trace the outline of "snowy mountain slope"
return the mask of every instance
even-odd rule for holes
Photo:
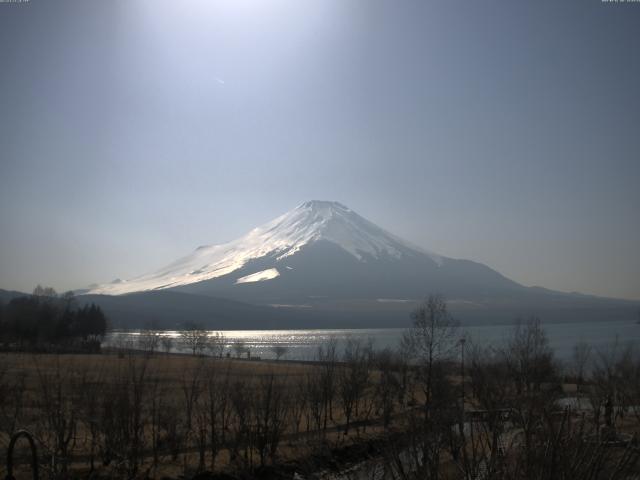
[[[219,278],[240,270],[252,261],[267,257],[280,261],[296,254],[306,247],[320,241],[330,242],[346,252],[359,262],[366,262],[383,258],[393,258],[399,260],[418,257],[426,257],[440,267],[446,258],[412,245],[386,231],[339,203],[323,201],[306,202],[263,226],[256,228],[240,239],[221,245],[205,246],[154,273],[125,281],[120,280],[93,288],[87,293],[115,295],[135,292],[174,288]],[[277,270],[268,277],[275,278],[283,273]]]
[[[337,244],[320,238],[303,246],[294,254],[281,258],[276,254],[250,260],[247,264],[232,273],[201,282],[175,287],[177,291],[202,295],[209,295],[264,305],[282,304],[326,308],[332,305],[334,311],[347,309],[347,304],[365,306],[362,302],[369,301],[369,309],[381,309],[378,298],[416,301],[429,292],[442,293],[451,299],[464,298],[474,298],[510,294],[525,288],[509,280],[484,265],[464,260],[457,260],[440,257],[438,264],[430,256],[414,250],[402,250],[398,257],[383,251],[376,257],[367,255],[358,258]],[[238,279],[260,275],[264,272],[278,270],[278,276],[264,281],[239,284]]]

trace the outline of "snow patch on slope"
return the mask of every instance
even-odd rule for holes
[[[278,277],[280,275],[279,271],[275,267],[270,269],[264,270],[259,272],[242,277],[236,280],[236,284],[248,283],[257,282],[268,280]]]

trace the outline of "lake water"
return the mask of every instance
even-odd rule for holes
[[[286,347],[287,353],[283,358],[290,360],[313,360],[319,346],[326,344],[332,338],[337,339],[339,350],[349,338],[356,338],[366,342],[371,341],[376,349],[397,348],[405,329],[307,329],[304,330],[228,330],[223,332],[228,350],[235,342],[243,342],[250,350],[251,356],[266,359],[276,358],[272,350],[275,345]],[[621,346],[633,344],[640,348],[640,325],[632,321],[603,321],[599,322],[543,324],[543,327],[548,337],[550,345],[559,359],[564,360],[570,359],[574,345],[582,341],[589,343],[596,350],[606,350],[616,343]],[[513,326],[506,325],[460,326],[460,336],[464,335],[476,344],[500,346],[512,334]],[[111,333],[105,340],[105,345],[110,346],[124,343],[135,348],[139,331],[117,331]],[[161,334],[174,337],[174,351],[187,351],[180,343],[180,334],[176,331],[166,331]]]

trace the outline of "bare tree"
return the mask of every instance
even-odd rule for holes
[[[592,347],[588,343],[584,342],[579,342],[573,347],[572,356],[572,362],[573,366],[574,374],[576,378],[577,382],[582,383],[583,381],[586,367],[590,359],[592,351]]]
[[[56,290],[50,287],[42,287],[39,283],[34,289],[32,293],[34,297],[46,298],[49,299],[56,298],[58,294],[57,294]]]
[[[150,428],[151,429],[150,436],[151,446],[153,458],[152,463],[153,468],[156,469],[159,464],[160,448],[162,440],[160,433],[160,420],[161,414],[166,404],[166,386],[161,382],[159,377],[155,376],[150,383],[149,387],[148,413]]]
[[[222,332],[214,332],[209,334],[206,340],[206,347],[211,355],[216,358],[222,358],[226,344],[226,338]]]
[[[89,460],[91,473],[95,470],[95,458],[100,439],[100,403],[105,393],[104,388],[104,384],[106,380],[104,374],[104,368],[98,368],[94,365],[91,370],[91,376],[85,372],[81,377],[81,381],[79,387],[80,398],[79,405],[79,417],[84,426],[84,430],[88,432],[89,436]]]
[[[202,354],[207,345],[207,342],[209,337],[208,333],[201,325],[193,323],[188,323],[180,334],[184,345],[191,351],[194,356]]]
[[[604,422],[608,430],[612,431],[615,427],[616,420],[623,417],[625,410],[631,408],[635,413],[640,397],[635,396],[640,392],[636,383],[640,374],[637,370],[640,364],[640,358],[635,356],[632,344],[623,346],[617,340],[607,348],[597,350],[592,366],[591,385],[589,391],[589,398],[594,411],[594,422],[599,429],[600,412],[604,409]]]
[[[423,406],[421,410],[409,409],[408,420],[408,432],[409,444],[406,451],[417,477],[435,479],[439,477],[443,449],[445,444],[451,444],[452,428],[459,416],[451,405],[457,404],[453,388],[446,374],[445,362],[451,358],[458,340],[458,324],[449,314],[444,297],[437,295],[431,295],[412,312],[413,326],[403,336],[402,351],[406,352],[416,374],[416,381],[422,392]],[[390,444],[389,452],[397,452],[394,456],[396,468],[402,470],[402,456],[394,444]]]
[[[0,433],[4,432],[8,437],[14,432],[22,420],[25,403],[26,383],[26,372],[16,372],[10,373],[6,359],[2,358],[0,361]]]
[[[345,429],[345,436],[349,433],[351,421],[359,416],[361,403],[370,379],[370,372],[369,363],[370,349],[357,339],[349,339],[346,346],[343,359],[344,361],[344,367],[339,370],[339,391],[344,415],[346,420]]]
[[[253,397],[250,393],[250,387],[247,382],[238,380],[230,384],[229,395],[230,404],[233,414],[233,418],[230,423],[233,433],[233,438],[230,451],[230,458],[232,463],[241,464],[250,468],[253,464],[253,453],[255,426],[252,424],[253,416]],[[241,456],[240,449],[244,447],[244,454]]]
[[[412,315],[413,327],[406,332],[403,338],[403,343],[419,366],[420,379],[424,393],[426,409],[431,400],[433,387],[433,373],[435,364],[448,359],[451,355],[456,344],[457,338],[458,323],[450,316],[444,297],[437,295],[431,295],[421,304],[415,310]]]
[[[337,351],[337,338],[331,337],[326,344],[318,347],[317,355],[317,359],[320,364],[320,385],[322,397],[323,417],[323,429],[326,433],[329,419],[333,420],[333,401],[336,394],[337,385],[336,374],[338,356]]]
[[[204,409],[205,414],[204,418],[207,424],[208,436],[208,444],[210,455],[210,470],[215,472],[216,458],[225,441],[225,433],[228,425],[229,405],[229,398],[228,394],[229,390],[230,374],[228,363],[224,371],[220,371],[220,367],[215,363],[211,363],[206,372],[206,382],[204,396]]]
[[[184,427],[184,417],[180,414],[184,411],[175,399],[168,400],[158,412],[158,430],[162,437],[160,441],[160,445],[164,446],[169,450],[172,460],[176,461],[184,445],[184,440],[183,433],[186,429]]]
[[[553,353],[548,343],[547,337],[538,318],[533,317],[524,322],[519,321],[516,325],[504,353],[514,383],[519,394],[539,391],[542,383],[554,377],[556,368],[554,364]]]
[[[202,387],[204,363],[202,359],[198,359],[196,365],[184,370],[181,381],[181,389],[183,396],[183,405],[186,421],[186,425],[187,435],[191,432],[193,420],[193,416],[197,401],[202,392]]]
[[[147,438],[145,434],[145,430],[148,424],[147,407],[149,392],[147,379],[149,362],[149,358],[134,355],[130,355],[124,365],[119,364],[118,369],[111,377],[110,381],[103,383],[104,394],[100,401],[99,411],[100,447],[104,465],[114,464],[118,475],[132,477],[136,475],[141,464]]]
[[[173,338],[167,335],[165,335],[161,337],[161,343],[162,347],[166,354],[168,354],[172,351],[173,347]]]
[[[459,429],[461,453],[457,461],[465,473],[472,478],[478,478],[486,471],[486,478],[494,478],[502,467],[504,451],[504,435],[507,429],[508,409],[510,394],[513,390],[507,365],[501,352],[489,347],[484,348],[476,346],[472,346],[467,369],[471,382],[474,403],[482,415],[479,419],[472,417],[467,420],[467,428],[461,424]]]
[[[243,341],[238,340],[233,343],[232,348],[235,353],[237,358],[239,358],[248,351],[248,349],[246,345]]]
[[[40,440],[50,458],[51,477],[66,476],[69,463],[72,446],[75,440],[78,421],[77,402],[74,401],[77,397],[72,384],[72,372],[61,365],[59,355],[53,358],[52,365],[40,365],[34,356],[38,381],[38,408],[43,413],[39,417],[38,427]]]
[[[128,475],[133,476],[137,474],[142,458],[146,441],[145,434],[145,428],[147,419],[145,414],[148,398],[147,379],[149,362],[147,358],[140,359],[130,356],[127,364],[125,389],[123,393],[126,397],[125,417],[123,427],[125,433],[124,437],[126,441],[125,456]]]
[[[290,406],[289,406],[291,422],[296,434],[300,433],[300,428],[302,419],[305,414],[309,417],[309,408],[306,383],[304,375],[296,378],[294,383],[290,398]]]
[[[261,466],[264,466],[267,455],[274,461],[276,456],[277,448],[285,429],[288,412],[288,403],[286,402],[285,387],[282,379],[276,379],[275,375],[271,374],[261,378],[254,393],[254,418],[256,447],[258,451]]]
[[[508,422],[495,422],[494,427],[501,431],[510,426],[502,455],[494,456],[495,445],[489,446],[484,469],[485,478],[533,479],[550,478],[569,478],[579,480],[621,479],[634,477],[638,472],[636,466],[640,458],[640,452],[630,445],[616,448],[610,441],[612,437],[598,434],[598,422],[590,429],[585,415],[577,416],[569,409],[559,410],[555,402],[557,397],[554,385],[557,380],[557,372],[544,367],[548,361],[541,335],[535,322],[530,322],[515,331],[507,354],[513,356],[502,363],[489,355],[483,355],[484,359],[474,359],[471,371],[475,382],[478,401],[490,407],[485,412],[483,423],[492,423],[495,418],[490,406],[509,405]],[[624,361],[626,349],[619,353],[614,350],[614,355],[605,355],[602,376],[601,397],[607,398],[615,388],[616,378],[615,371],[620,360]],[[520,373],[515,379],[513,365],[514,359],[527,359],[519,370],[531,369],[529,373]],[[528,347],[529,355],[513,352],[515,346],[518,351]],[[475,439],[482,441],[484,436],[478,435]],[[531,342],[521,342],[525,338],[529,338]],[[487,439],[493,437],[487,433]]]
[[[630,410],[640,423],[640,352],[632,345],[628,345],[616,363],[617,380],[618,416],[621,417],[624,412]]]
[[[404,418],[402,436],[388,434],[384,452],[387,465],[386,472],[389,478],[408,480],[424,479],[437,480],[443,473],[443,461],[446,455],[457,416],[455,409],[450,408],[456,401],[456,391],[447,377],[445,365],[441,362],[434,362],[431,374],[431,399],[428,410],[422,409],[408,409]],[[451,451],[451,456],[455,458],[461,447]],[[470,478],[453,476],[449,478]]]
[[[536,432],[540,429],[547,412],[552,411],[560,392],[557,371],[553,356],[553,352],[549,346],[547,338],[538,318],[534,317],[525,322],[520,322],[516,325],[503,353],[509,376],[514,390],[509,402],[509,406],[511,410],[511,419],[516,426],[522,430],[523,438],[523,471],[528,479],[535,469],[535,458],[536,450],[533,443],[537,441]]]
[[[325,411],[325,390],[323,387],[322,376],[315,371],[311,371],[306,373],[304,387],[305,385],[306,402],[308,406],[307,411],[307,418],[306,427],[307,433],[311,431],[312,422],[315,430],[319,433],[324,433],[326,430],[326,413],[324,414],[325,422],[325,428],[323,428],[323,414]]]
[[[206,455],[210,438],[209,429],[210,425],[209,418],[209,406],[207,401],[206,386],[203,385],[203,392],[196,400],[194,414],[194,432],[195,442],[198,453],[198,461],[197,472],[201,472],[204,471],[206,462]]]
[[[276,356],[276,360],[279,360],[287,354],[289,350],[287,346],[277,344],[271,347],[271,352]]]
[[[138,336],[137,342],[140,349],[144,351],[147,355],[152,356],[156,350],[158,350],[160,343],[161,337],[159,331],[147,330],[143,330]]]
[[[374,397],[378,411],[381,412],[385,429],[389,428],[399,395],[401,388],[401,383],[396,360],[393,351],[386,349],[375,355],[375,364],[379,374],[375,389],[375,393]]]
[[[134,346],[130,338],[128,333],[116,332],[113,339],[113,346],[117,353],[119,358],[124,358],[127,351],[131,350]]]

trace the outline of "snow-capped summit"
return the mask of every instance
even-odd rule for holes
[[[267,257],[272,258],[276,263],[317,242],[328,242],[342,249],[360,262],[386,258],[401,259],[417,255],[426,255],[438,265],[442,264],[443,257],[413,246],[372,223],[339,202],[313,200],[305,202],[279,217],[253,230],[237,240],[221,245],[201,246],[191,254],[178,260],[154,273],[124,281],[102,285],[92,289],[90,293],[117,295],[134,292],[173,288],[219,278],[239,270],[251,261]],[[272,280],[282,273],[276,265],[263,272],[255,272],[238,280],[238,283]]]
[[[399,258],[404,250],[417,248],[377,226],[342,204],[335,202],[314,200],[306,202],[266,225],[255,230],[273,232],[281,238],[285,238],[291,244],[291,248],[280,256],[285,256],[296,252],[300,247],[314,241],[325,240],[336,244],[360,260],[364,260],[368,256],[376,258],[383,254]],[[441,258],[429,252],[436,259]]]

